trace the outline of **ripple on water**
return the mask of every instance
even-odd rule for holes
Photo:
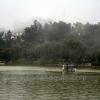
[[[19,70],[15,71],[0,71],[0,100],[100,100],[100,79],[99,74],[93,74],[89,73],[85,74],[76,74],[72,73],[66,74],[62,74],[62,73],[58,71],[59,72],[51,71],[42,71],[24,70],[18,71]]]

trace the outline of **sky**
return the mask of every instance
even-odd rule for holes
[[[99,13],[100,7],[100,0],[0,0],[0,28],[14,28],[14,27],[22,22],[26,22],[31,19],[37,17],[45,19],[51,19],[55,21],[57,21],[62,20],[62,21],[74,23],[75,22],[80,22],[84,23],[88,22],[92,23],[96,23],[100,22],[100,11]]]

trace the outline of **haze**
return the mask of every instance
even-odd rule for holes
[[[8,28],[13,29],[17,22],[18,23],[25,22],[35,17],[37,17],[45,19],[51,19],[57,21],[62,20],[66,22],[70,22],[72,23],[78,21],[84,23],[88,22],[92,23],[96,23],[100,22],[100,15],[99,11],[100,7],[100,0],[0,0],[0,28]]]

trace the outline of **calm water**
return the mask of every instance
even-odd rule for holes
[[[51,68],[35,68],[20,68],[20,67],[17,69],[11,68],[7,68],[10,70],[0,68],[0,100],[100,100],[100,74],[98,73],[68,73],[68,74],[60,72],[58,69],[54,70]],[[14,69],[12,70],[10,69]]]

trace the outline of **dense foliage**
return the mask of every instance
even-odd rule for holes
[[[43,25],[36,20],[32,23],[34,24],[24,29],[22,34],[18,35],[15,34],[10,31],[6,32],[1,32],[0,35],[0,61],[2,61],[6,63],[7,64],[49,64],[58,64],[66,62],[67,63],[89,63],[89,62],[93,64],[98,65],[100,64],[100,24],[92,24],[86,23],[88,24],[83,24],[78,22],[73,24],[68,23],[68,24],[62,21],[57,22],[53,22],[45,23],[45,25]]]

